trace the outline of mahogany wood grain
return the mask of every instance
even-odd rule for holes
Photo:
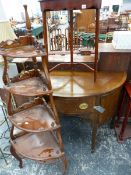
[[[6,56],[7,57],[20,58],[37,57],[46,56],[46,53],[41,52],[43,51],[37,50],[36,50],[34,46],[28,45],[26,46],[22,46],[9,49],[0,50],[0,55]]]
[[[43,83],[42,79],[39,77],[32,77],[24,80],[22,80],[18,82],[12,83],[11,82],[9,86],[5,86],[5,87],[10,93],[18,95],[28,96],[32,97],[31,96],[43,95],[47,95],[51,93],[52,93],[52,91],[48,89],[46,85],[44,84]]]
[[[25,35],[26,36],[21,36],[18,38],[14,40],[10,40],[2,41],[0,44],[0,51],[4,50],[2,51],[6,50],[4,49],[14,48],[27,45],[33,45],[33,44],[35,40],[34,41],[35,38],[31,36]],[[4,53],[3,51],[2,53]]]
[[[53,87],[53,93],[57,110],[61,114],[72,116],[72,115],[79,116],[80,116],[85,119],[90,121],[92,128],[92,143],[91,147],[93,152],[95,148],[96,139],[97,129],[100,125],[101,125],[105,123],[116,115],[116,112],[118,104],[119,97],[122,85],[126,80],[126,73],[122,72],[98,72],[96,82],[94,82],[93,77],[93,73],[89,72],[83,72],[61,71],[57,71],[55,72],[51,72],[50,74]],[[97,106],[103,109],[103,111],[98,111],[94,108]]]
[[[42,12],[43,22],[43,31],[44,43],[47,55],[48,55],[48,44],[47,31],[46,33],[47,29],[47,25],[46,16],[46,12],[44,11]]]
[[[127,83],[126,85],[125,83],[125,87],[129,97],[131,98],[131,83]],[[130,100],[131,100],[131,99],[130,98]]]
[[[4,65],[3,74],[2,78],[5,85],[9,84],[10,78],[9,80],[9,76],[7,72],[8,68],[8,62],[5,56],[3,56],[4,61]]]
[[[62,71],[55,71],[50,74],[51,76],[51,80],[53,88],[53,95],[57,97],[78,97],[91,96],[105,94],[110,92],[118,88],[125,82],[126,78],[126,73],[122,72],[98,72],[98,78],[95,83],[93,79],[93,73],[89,72],[80,72]]]
[[[27,5],[23,5],[25,10],[25,12],[26,24],[27,34],[30,35],[31,35],[31,24],[30,20],[27,9]],[[30,42],[30,44],[31,44],[31,43]]]
[[[73,56],[73,9],[87,9],[91,8],[92,9],[96,9],[96,25],[95,36],[96,34],[95,41],[95,57],[94,68],[90,67],[90,65],[86,66],[86,64],[81,64],[84,65],[87,69],[87,66],[90,70],[94,71],[94,76],[93,78],[95,82],[96,80],[97,75],[97,70],[98,54],[98,50],[99,26],[99,10],[101,6],[101,0],[96,1],[88,0],[81,0],[83,1],[73,0],[70,4],[69,0],[64,0],[66,1],[60,0],[52,0],[46,1],[48,0],[44,0],[40,1],[41,8],[43,15],[43,21],[45,24],[44,30],[45,28],[44,37],[44,41],[46,44],[46,49],[48,52],[47,35],[46,18],[46,11],[53,10],[63,10],[63,8],[69,10],[70,14],[69,12],[70,19],[69,38],[70,54],[71,58],[70,63],[70,69],[71,71],[74,63]],[[58,67],[64,67],[65,64],[61,63],[63,64],[59,63],[61,64],[57,65],[49,70],[51,71],[57,68]],[[49,58],[48,59],[49,61]]]
[[[27,108],[27,104],[25,104],[26,106],[25,110],[22,110],[16,113],[15,113],[11,116],[8,115],[8,117],[13,124],[18,128],[27,132],[41,132],[49,130],[57,129],[57,128],[61,126],[59,124],[58,126],[53,118],[54,118],[52,111],[47,108],[47,105],[41,104],[40,104]]]
[[[45,75],[46,78],[48,82],[48,89],[52,91],[52,86],[50,78],[49,73],[47,66],[46,62],[47,64],[47,56],[45,60],[43,56],[42,61],[42,65]],[[55,116],[57,124],[58,122],[59,124],[59,119],[57,111],[55,105],[52,93],[50,93],[49,96],[50,101],[51,105],[51,107]]]
[[[120,93],[121,87],[126,80],[126,73],[122,72],[117,73],[105,72],[98,72],[98,78],[94,84],[93,78],[93,73],[89,72],[62,72],[58,72],[56,71],[51,73],[51,79],[53,87],[53,93],[55,100],[56,106],[59,113],[67,115],[77,115],[84,116],[84,118],[89,118],[92,123],[93,118],[89,117],[92,112],[95,114],[94,106],[101,106],[106,110],[101,114],[100,112],[99,115],[98,125],[100,125],[107,122],[110,118],[114,117],[117,107]],[[85,104],[88,106],[84,109],[81,109],[81,104]]]
[[[97,69],[98,55],[98,48],[99,34],[99,17],[100,13],[98,9],[96,9],[96,21],[95,34],[95,56],[94,69],[94,82],[96,82],[97,76]]]
[[[99,54],[98,69],[99,71],[103,71],[118,72],[123,71],[127,72],[127,81],[130,81],[131,79],[131,49],[114,49],[113,45],[111,44],[113,43],[100,43],[99,46]]]
[[[34,134],[32,133],[26,134],[14,140],[11,140],[11,143],[14,148],[15,148],[16,152],[22,156],[23,156],[30,159],[35,160],[41,161],[45,161],[58,158],[64,155],[64,154],[60,149],[56,139],[50,132],[45,132],[44,134],[42,133],[38,133]]]
[[[71,9],[69,12],[70,18],[70,22],[69,35],[69,39],[70,53],[70,60],[71,66],[72,68],[73,60],[73,12]]]
[[[10,40],[0,43],[0,55],[4,56],[4,71],[3,78],[5,85],[6,90],[8,91],[7,96],[7,101],[6,105],[7,107],[8,117],[11,121],[12,125],[10,133],[10,139],[11,145],[10,149],[11,153],[19,162],[20,169],[23,167],[22,158],[27,158],[39,161],[43,163],[49,160],[57,159],[62,158],[64,165],[64,170],[66,169],[67,165],[66,159],[63,150],[63,146],[60,131],[60,127],[59,120],[55,106],[52,94],[52,88],[48,70],[47,65],[47,55],[44,49],[43,45],[39,44],[31,35],[31,27],[26,5],[24,5],[28,35],[24,37],[21,37],[16,40]],[[8,57],[15,58],[31,58],[33,62],[34,66],[33,70],[26,71],[14,77],[9,79],[7,71],[8,65]],[[29,100],[29,102],[22,105],[18,107],[15,103],[13,96],[14,94],[22,96],[27,96],[32,98],[40,96],[39,98],[35,98],[33,102]],[[37,61],[36,57],[41,57],[42,63],[43,73],[40,72],[37,66]],[[22,130],[23,134],[15,137],[14,132],[15,128]],[[49,96],[49,106],[44,98],[45,94]]]
[[[101,0],[71,0],[73,1],[67,0],[40,0],[40,4],[42,12],[44,10],[56,10],[54,11],[61,10],[69,10],[84,9],[100,9],[101,7]],[[82,6],[83,4],[84,6],[84,7]]]

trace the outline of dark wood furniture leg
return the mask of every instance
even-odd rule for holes
[[[95,111],[91,113],[90,116],[91,120],[92,134],[91,148],[91,153],[93,153],[95,151],[96,143],[97,130],[98,126],[98,113],[97,115]]]
[[[122,111],[124,104],[126,95],[126,91],[124,90],[123,94],[122,101],[118,110],[118,115],[117,119],[115,123],[115,127],[119,127],[119,124],[118,124],[120,120],[122,112]]]
[[[23,168],[23,164],[22,160],[18,155],[12,145],[10,147],[10,151],[13,156],[19,161],[19,167],[22,168]],[[15,138],[14,134],[13,136],[14,126],[12,126],[10,132],[10,137],[13,141]]]
[[[96,122],[94,122],[92,128],[92,137],[91,150],[92,154],[95,150],[96,144],[96,138],[98,125]]]
[[[11,154],[19,161],[19,167],[22,168],[23,168],[23,164],[22,160],[17,154],[15,150],[11,144],[10,150]]]
[[[121,144],[124,140],[124,139],[129,138],[131,137],[130,130],[130,126],[126,124],[128,124],[128,119],[131,112],[131,85],[130,83],[126,83],[124,86],[124,92],[122,102],[120,106],[120,108],[118,112],[118,116],[117,120],[115,124],[115,128],[118,139],[118,140]],[[126,106],[126,110],[124,114],[124,117],[122,123],[120,120],[122,113],[123,107],[124,109],[124,104],[128,104]]]
[[[124,131],[125,131],[127,124],[129,115],[131,111],[131,101],[129,98],[130,101],[128,102],[128,106],[125,116],[124,120],[122,124],[122,126],[119,137],[120,140],[123,140]]]
[[[63,157],[63,162],[64,168],[63,175],[65,175],[67,170],[68,163],[65,155]]]

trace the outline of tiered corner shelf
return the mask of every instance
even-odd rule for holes
[[[43,134],[44,133],[29,133],[22,136],[12,141],[11,142],[13,146],[18,152],[21,155],[27,158],[29,158],[33,160],[44,161],[48,160],[53,159],[59,158],[64,155],[64,152],[62,152],[59,146],[55,137],[55,136],[52,135],[51,132],[48,131]]]
[[[8,47],[4,49],[4,48],[0,51],[3,56],[15,58],[26,58],[39,57],[46,56],[46,52],[41,52],[43,51],[39,50],[32,45],[28,45],[24,46],[21,44],[21,46],[19,46],[20,44],[17,46],[17,39],[16,42],[14,40],[15,47],[13,48],[8,48],[9,46]],[[6,42],[10,45],[11,43],[12,45],[12,41],[10,40]],[[4,41],[3,43],[3,48],[4,46]]]
[[[29,106],[28,105],[28,104],[25,104],[16,110],[14,114],[10,116],[9,114],[8,117],[15,127],[16,126],[18,128],[27,132],[41,132],[45,131],[52,130],[59,128],[60,126],[61,125],[57,124],[53,117],[54,114],[53,113],[49,106],[46,102],[41,99],[38,100],[41,102],[37,102],[35,105],[35,102],[29,103]],[[28,107],[26,107],[27,105]],[[23,109],[25,110],[22,110]]]
[[[30,71],[26,71],[23,75],[17,76],[13,78],[12,79],[11,83],[9,83],[9,85],[5,87],[10,93],[17,94],[19,95],[20,94],[24,96],[29,96],[44,95],[52,93],[52,92],[53,91],[48,89],[48,85],[44,76],[43,77],[43,73],[42,75],[39,70],[32,70]]]
[[[31,25],[28,14],[26,5],[24,5],[25,11],[27,34],[26,36],[22,36],[15,40],[9,40],[0,43],[0,55],[2,55],[4,59],[4,63],[3,80],[7,94],[7,107],[8,117],[12,124],[12,127],[10,133],[10,139],[11,145],[10,150],[12,154],[19,162],[20,169],[23,165],[22,158],[27,158],[38,161],[45,163],[49,160],[53,160],[58,158],[62,158],[64,165],[64,172],[65,172],[67,165],[66,157],[65,156],[61,137],[59,120],[57,112],[55,106],[52,94],[52,88],[49,74],[47,66],[47,54],[45,51],[43,46],[36,41],[34,37],[31,36]],[[32,60],[34,66],[33,70],[23,71],[18,75],[12,78],[9,78],[8,71],[8,61],[13,58],[22,59],[28,58]],[[28,99],[28,101],[23,103],[19,105],[15,100],[15,96]],[[42,62],[42,73],[38,68],[37,61],[37,57],[40,57]],[[48,98],[48,102],[44,100]]]
[[[22,167],[22,157],[27,158],[38,161],[46,162],[46,161],[58,158],[63,158],[64,164],[66,169],[66,162],[60,131],[60,126],[59,121],[55,107],[52,95],[52,89],[47,67],[47,56],[44,50],[40,48],[36,48],[34,44],[26,45],[28,42],[34,39],[30,36],[26,36],[13,41],[2,42],[0,45],[0,55],[2,55],[4,59],[4,64],[3,79],[5,86],[6,91],[7,89],[8,95],[8,101],[7,105],[8,111],[8,117],[12,124],[11,135],[10,142],[11,140],[11,152],[14,157],[20,162],[19,166]],[[12,78],[9,78],[8,73],[8,61],[12,58],[27,58],[25,57],[31,58],[34,63],[34,69],[27,71],[25,71],[18,75]],[[14,101],[12,102],[16,95],[30,97],[29,101],[19,106],[14,107]],[[42,61],[43,69],[43,73],[37,68],[37,64],[36,57],[41,57]],[[13,132],[15,127],[22,131],[22,133],[16,136]],[[45,101],[45,96],[49,96],[49,104]]]

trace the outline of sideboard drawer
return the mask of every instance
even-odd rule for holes
[[[54,97],[55,102],[56,106],[58,112],[63,114],[70,115],[76,115],[81,114],[86,112],[87,113],[92,110],[94,105],[95,105],[95,97],[82,97],[76,98],[78,97],[71,98],[67,97],[69,98],[58,97]]]

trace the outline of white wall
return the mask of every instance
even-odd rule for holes
[[[40,17],[42,13],[41,13],[39,0],[0,0],[0,20],[2,20],[2,18],[10,19],[12,17],[17,20],[19,21],[19,20],[21,21],[24,15],[24,11],[23,4],[27,4],[28,8],[29,15],[30,17],[40,15]],[[125,0],[102,0],[102,7],[105,6],[109,6],[110,8],[110,14],[112,11],[112,7],[113,3],[114,5],[118,5],[118,4],[120,5],[120,9],[119,10],[123,9],[123,6],[121,6]],[[131,5],[131,3],[127,6],[128,8],[130,4]],[[127,0],[130,1],[131,1],[131,0]],[[5,11],[5,13],[3,12],[4,11]],[[1,4],[2,2],[2,6]],[[3,8],[2,7],[3,4]],[[4,8],[4,10],[2,9]],[[2,14],[6,14],[4,15]]]
[[[108,6],[113,5],[122,5],[123,4],[123,0],[102,0],[102,6],[107,6],[110,5]]]
[[[7,17],[4,10],[3,5],[1,1],[1,0],[0,1],[0,21],[7,21]]]
[[[119,8],[119,12],[120,12],[123,5],[123,0],[102,0],[102,7],[107,6],[109,6],[109,13],[111,13],[113,11],[112,6],[113,5],[119,5],[120,7]]]
[[[20,21],[21,21],[24,15],[24,11],[23,4],[26,4],[28,8],[28,12],[30,17],[34,16],[41,15],[40,4],[38,1],[39,0],[0,0],[2,2],[3,6],[4,9],[7,17],[9,20],[12,17],[17,20]],[[1,10],[1,5],[0,7],[0,12]]]
[[[131,10],[131,0],[123,0],[124,2],[122,9],[122,11],[129,10]]]

